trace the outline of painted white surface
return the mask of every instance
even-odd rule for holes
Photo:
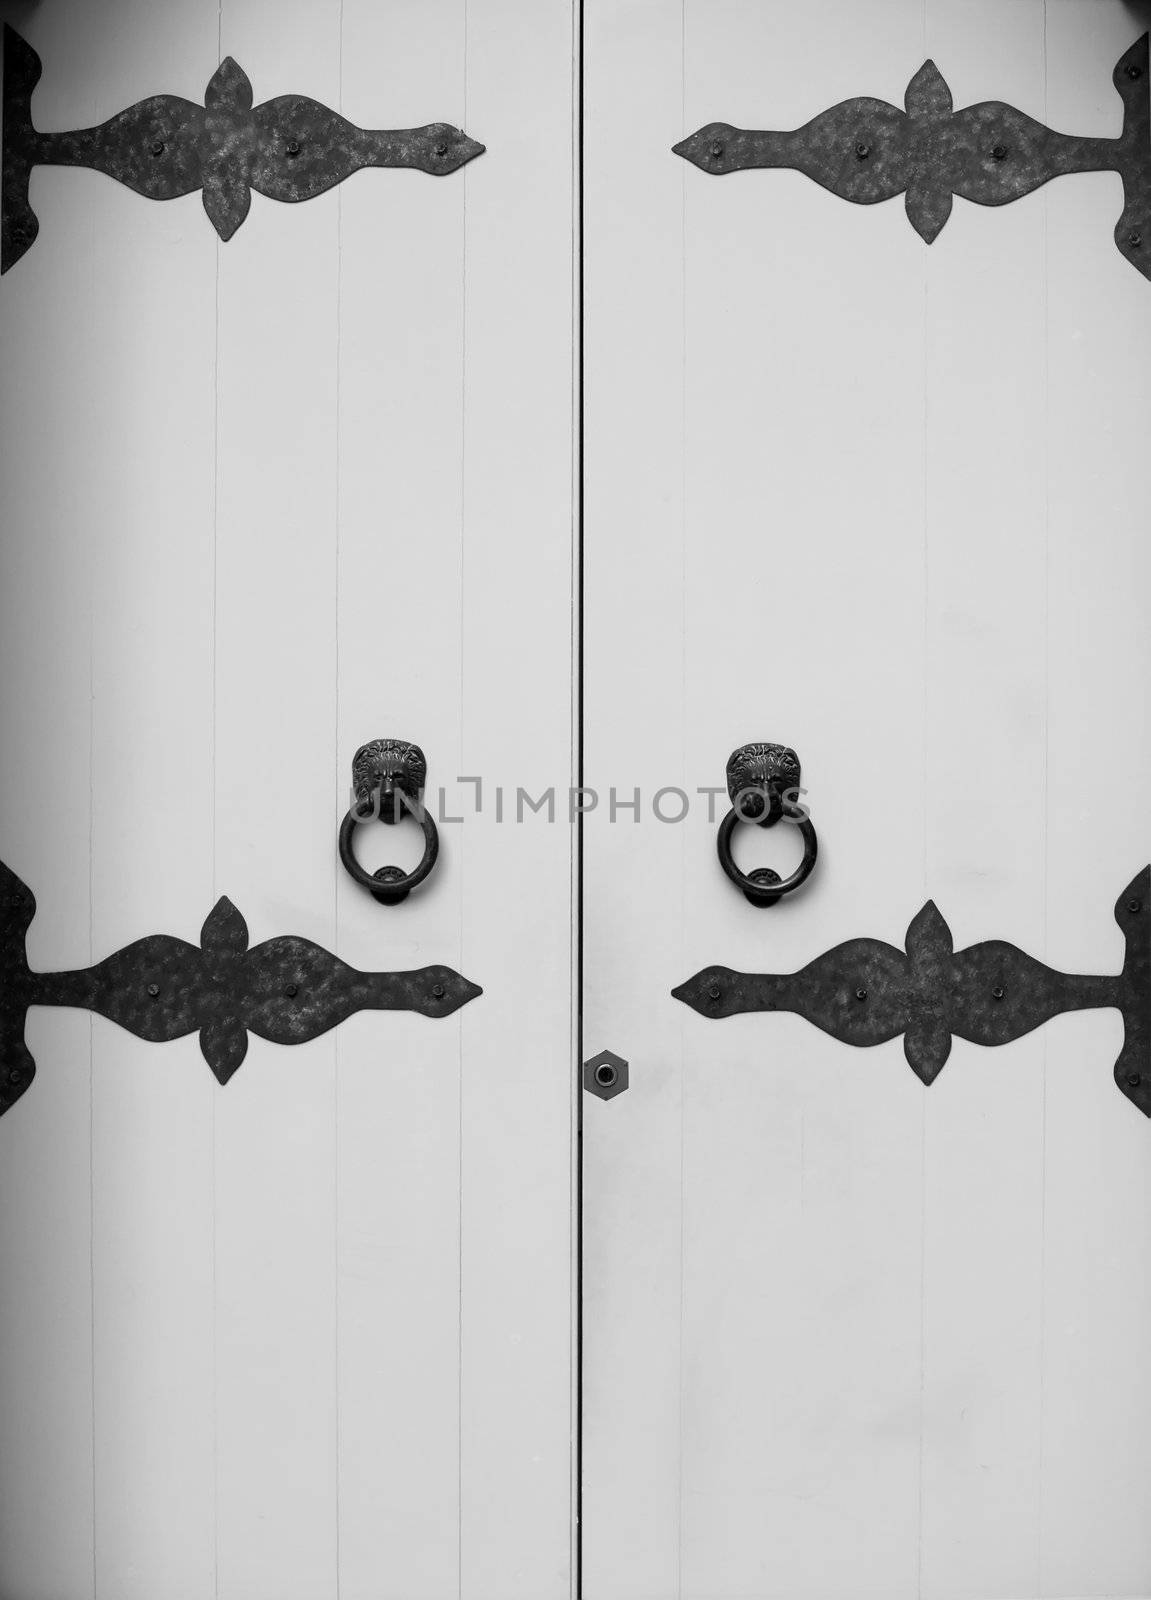
[[[666,996],[705,961],[786,969],[856,931],[894,940],[930,894],[962,943],[1001,935],[1069,970],[1113,969],[1121,953],[1110,905],[1147,852],[1144,434],[1149,397],[1147,285],[1114,252],[1115,180],[1067,180],[995,213],[962,204],[928,252],[893,205],[852,209],[791,173],[707,181],[667,148],[709,117],[781,127],[862,91],[893,98],[930,53],[961,103],[996,96],[1066,129],[1117,129],[1110,68],[1141,22],[1111,0],[833,4],[587,0],[587,782],[646,797],[642,824],[603,805],[586,822],[586,1044],[630,1057],[630,1093],[585,1107],[584,1593],[599,1597],[1116,1596],[1151,1592],[1151,1520],[1139,1514],[1151,1443],[1151,1386],[1138,1355],[1150,1310],[1147,1127],[1110,1085],[1118,1019],[1074,1016],[997,1052],[962,1045],[926,1096],[893,1045],[853,1054],[788,1016],[707,1025]],[[32,1013],[36,1084],[0,1126],[0,1598],[565,1596],[571,1590],[571,864],[567,829],[484,816],[444,828],[443,867],[398,913],[375,908],[338,871],[333,840],[356,744],[391,731],[424,743],[434,783],[480,772],[536,792],[569,781],[572,702],[572,18],[568,6],[502,1],[118,4],[12,12],[47,63],[35,110],[43,127],[93,122],[159,87],[198,97],[220,51],[238,56],[261,97],[300,88],[366,124],[456,120],[492,152],[450,180],[371,172],[298,209],[260,200],[232,243],[219,248],[195,196],[159,208],[87,172],[37,172],[41,240],[0,287],[4,859],[36,889],[33,966],[83,965],[150,930],[194,936],[217,894],[234,898],[257,939],[296,930],[366,967],[451,962],[486,991],[449,1023],[369,1015],[292,1052],[258,1042],[224,1093],[189,1040],[154,1048],[82,1013]],[[718,876],[705,802],[682,827],[652,820],[655,789],[718,784],[729,749],[754,736],[797,743],[823,845],[819,877],[795,904],[757,913]],[[984,766],[997,774],[992,804],[970,793]],[[411,839],[372,841],[405,861]]]
[[[788,128],[841,99],[870,92],[899,103],[908,77],[932,55],[961,104],[1000,97],[1069,130],[1118,131],[1111,68],[1142,25],[1125,5],[1059,3],[619,4],[587,0],[587,766],[589,782],[623,789],[720,784],[729,750],[751,738],[797,745],[822,846],[818,876],[795,903],[757,912],[719,874],[705,802],[682,827],[593,813],[586,822],[586,1042],[629,1057],[632,1088],[617,1101],[585,1103],[584,1578],[588,1598],[997,1597],[1151,1592],[1151,1520],[1139,1513],[1151,1458],[1150,1382],[1136,1353],[1148,1317],[1148,1128],[1110,1081],[1121,1028],[1111,1013],[1068,1018],[994,1052],[962,1044],[929,1094],[906,1068],[900,1043],[855,1053],[790,1016],[709,1022],[667,1001],[667,989],[710,962],[787,971],[855,933],[897,942],[930,895],[962,944],[1002,936],[1068,970],[1116,970],[1123,954],[1112,903],[1148,854],[1146,515],[1138,467],[1148,411],[1148,286],[1114,251],[1115,179],[1069,179],[995,212],[962,203],[930,251],[908,227],[901,204],[852,208],[792,172],[747,173],[717,182],[666,155],[670,144],[708,120]],[[783,865],[796,841],[771,839],[742,859]]]
[[[163,88],[198,99],[221,53],[241,61],[259,99],[300,90],[372,127],[455,121],[500,152],[445,180],[372,171],[299,208],[261,200],[228,246],[218,246],[197,196],[157,207],[89,172],[36,172],[40,240],[0,288],[3,395],[4,858],[38,893],[32,965],[84,965],[148,931],[195,937],[216,896],[228,893],[259,939],[298,931],[366,969],[448,962],[484,986],[484,999],[449,1021],[371,1014],[294,1051],[253,1040],[237,1078],[219,1091],[191,1038],[160,1049],[83,1015],[35,1011],[28,1027],[39,1075],[0,1130],[0,1596],[238,1600],[567,1596],[572,1568],[572,1178],[571,847],[566,827],[447,823],[436,876],[401,909],[378,908],[343,876],[334,849],[356,745],[387,733],[422,742],[435,786],[471,772],[567,785],[572,765],[573,21],[570,5],[295,3],[145,5],[11,12],[46,64],[34,111],[43,127],[84,125]],[[364,846],[406,861],[416,850],[406,831]],[[538,772],[522,770],[527,731]]]

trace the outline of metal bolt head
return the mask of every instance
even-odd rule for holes
[[[863,987],[858,987],[855,991],[855,997],[858,1002],[866,1002],[868,998],[868,990]]]
[[[866,141],[860,141],[855,144],[855,155],[860,161],[867,160],[871,154],[871,147]]]
[[[437,158],[442,159],[448,154],[448,147],[446,142],[440,141],[434,147],[434,154]]]
[[[1139,248],[1142,244],[1143,237],[1141,231],[1134,230],[1128,234],[1128,243],[1131,248]]]
[[[152,983],[147,986],[147,992],[150,998],[156,999],[160,993],[159,985]]]
[[[605,1050],[585,1061],[583,1068],[583,1084],[586,1091],[604,1100],[608,1100],[626,1091],[629,1085],[628,1062],[611,1051]]]
[[[993,148],[991,152],[993,159],[998,162],[1004,160],[1008,153],[1007,147],[1001,143],[997,143]]]
[[[439,999],[444,998],[446,991],[443,983],[437,983],[433,985],[432,992],[434,998]]]
[[[1125,69],[1127,77],[1133,81],[1138,80],[1142,74],[1142,69],[1137,63],[1130,63]]]
[[[997,1001],[1001,1001],[1005,996],[1005,990],[1003,986],[997,984],[992,991],[992,998]]]
[[[286,142],[285,152],[288,157],[293,158],[299,155],[301,147],[299,141],[291,139]]]
[[[290,983],[285,986],[284,992],[285,996],[290,999],[296,997],[298,993],[298,985],[295,983]]]
[[[164,141],[157,139],[151,144],[150,151],[153,158],[157,158],[163,155],[165,151],[165,145]]]
[[[708,988],[707,992],[709,1000],[713,1002],[717,1002],[721,999],[722,993],[721,986],[717,983],[712,983]]]
[[[717,140],[712,143],[709,148],[709,155],[712,160],[719,160],[724,155],[724,146],[722,142]]]
[[[1125,1080],[1127,1087],[1133,1090],[1140,1089],[1142,1082],[1142,1078],[1140,1073],[1132,1071],[1127,1074]]]
[[[1132,914],[1138,914],[1142,909],[1142,900],[1136,897],[1127,899],[1126,906],[1127,911]]]

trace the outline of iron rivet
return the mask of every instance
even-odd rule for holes
[[[148,985],[147,992],[150,997],[154,999],[158,997],[160,992],[159,986],[154,983]]]
[[[996,161],[1002,161],[1007,156],[1008,152],[1007,147],[1002,144],[996,144],[993,148],[991,154]]]
[[[861,141],[856,143],[855,148],[855,154],[859,160],[864,160],[868,159],[871,153],[871,146],[865,142]]]
[[[1005,996],[1005,989],[1001,986],[996,986],[992,991],[992,998],[1000,1002]]]
[[[866,988],[859,987],[855,991],[855,997],[858,1002],[865,1002],[868,998],[868,992]]]
[[[1126,904],[1126,908],[1129,913],[1136,914],[1142,910],[1142,901],[1138,898],[1129,898]]]
[[[151,146],[151,155],[155,158],[162,156],[165,151],[165,143],[160,140],[155,140]]]
[[[442,983],[438,983],[433,986],[432,992],[435,999],[442,999],[445,994],[445,987]]]
[[[293,158],[299,155],[301,146],[298,141],[293,139],[288,141],[285,148],[287,156]]]
[[[439,142],[434,148],[434,153],[437,158],[442,158],[446,156],[448,150],[447,143]]]
[[[1126,70],[1126,74],[1129,79],[1134,81],[1140,78],[1142,74],[1142,70],[1139,65],[1132,63],[1127,66]]]
[[[595,1075],[598,1083],[605,1087],[613,1085],[617,1078],[616,1070],[612,1065],[605,1063],[597,1067]]]
[[[1133,248],[1137,248],[1141,246],[1142,242],[1142,233],[1136,230],[1131,232],[1128,237],[1128,243]]]
[[[1141,1075],[1137,1072],[1131,1072],[1126,1075],[1126,1083],[1128,1087],[1134,1090],[1140,1088],[1142,1083]]]
[[[708,990],[708,996],[711,1001],[718,1001],[721,997],[721,989],[719,985],[713,983]]]
[[[14,1085],[21,1081],[22,1073],[17,1069],[10,1070],[8,1082]]]
[[[724,146],[721,142],[717,141],[711,144],[709,152],[710,158],[718,160],[723,156],[724,150]]]
[[[284,992],[286,997],[291,998],[295,998],[298,993],[298,985],[294,983],[289,983],[285,988]]]

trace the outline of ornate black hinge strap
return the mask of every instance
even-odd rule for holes
[[[252,189],[279,201],[296,202],[313,198],[365,167],[409,167],[437,176],[452,172],[485,151],[483,146],[446,122],[397,131],[363,130],[314,100],[300,95],[283,95],[253,107],[253,85],[232,57],[225,58],[207,85],[204,107],[176,95],[153,95],[92,128],[42,134],[33,126],[30,97],[43,69],[38,54],[11,27],[4,26],[2,228],[0,271],[6,271],[28,250],[38,233],[38,221],[29,203],[29,176],[34,165],[93,167],[152,200],[172,199],[202,189],[204,208],[221,238],[227,241],[248,215]]]
[[[1062,1012],[1108,1007],[1121,1011],[1126,1039],[1114,1070],[1117,1086],[1146,1115],[1151,1116],[1151,870],[1148,866],[1132,882],[1116,902],[1115,917],[1127,943],[1123,971],[1115,976],[1077,976],[1053,970],[1006,941],[989,941],[955,952],[950,929],[932,901],[919,912],[908,929],[905,951],[866,937],[842,943],[794,974],[745,974],[722,967],[707,967],[671,993],[706,1017],[720,1018],[743,1012],[780,1011],[796,1013],[842,1042],[859,1047],[873,1046],[903,1035],[906,1059],[924,1084],[930,1085],[947,1062],[953,1035],[988,1047],[1008,1043]]]
[[[0,863],[0,1116],[30,1086],[36,1067],[24,1039],[25,1017],[30,1005],[78,1007],[99,1013],[148,1042],[167,1042],[199,1030],[201,1051],[221,1085],[227,1082],[244,1060],[249,1031],[276,1044],[296,1045],[313,1039],[362,1010],[404,1010],[435,1018],[445,1017],[482,993],[481,989],[444,965],[399,972],[361,972],[304,937],[275,937],[249,950],[246,920],[228,898],[221,897],[203,925],[200,947],[174,936],[153,935],[138,940],[90,968],[54,973],[29,971],[24,939],[35,912],[35,896],[7,867]]]
[[[1148,38],[1146,34],[1120,58],[1112,77],[1124,105],[1123,131],[1117,139],[1060,134],[1003,102],[983,102],[955,112],[949,88],[932,60],[926,61],[907,86],[904,110],[869,96],[841,102],[795,131],[742,130],[722,122],[709,123],[674,147],[675,152],[712,175],[750,168],[795,168],[843,199],[869,205],[906,192],[906,211],[913,228],[930,244],[949,218],[954,194],[988,207],[1010,203],[1059,175],[1114,170],[1122,176],[1125,204],[1114,234],[1120,252],[1146,276],[1151,277],[1151,103],[1148,78]]]

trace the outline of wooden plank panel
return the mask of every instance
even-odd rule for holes
[[[335,718],[336,384],[338,301],[338,191],[296,207],[254,197],[249,220],[219,254],[216,578],[215,892],[229,894],[248,919],[253,943],[276,933],[301,933],[332,949],[335,931],[333,771]],[[334,1036],[289,1050],[254,1039],[240,1072],[217,1102],[215,1123],[218,1592],[222,1600],[334,1596],[337,1581],[335,1264],[336,1222]],[[258,0],[226,0],[221,15],[221,54],[232,54],[251,75],[257,102],[282,92],[305,92],[331,106],[339,102],[338,5],[277,6]]]
[[[462,826],[441,822],[443,853],[434,878],[402,909],[383,911],[350,885],[340,885],[341,949],[353,959],[452,960],[487,989],[483,1000],[445,1025],[395,1017],[386,1057],[365,1030],[345,1029],[340,1041],[341,1589],[373,1595],[567,1593],[570,1531],[570,1374],[568,934],[561,914],[571,874],[566,830],[527,830],[487,827],[460,772],[492,782],[524,756],[519,663],[494,647],[491,625],[513,570],[538,560],[534,618],[539,710],[555,729],[540,758],[569,760],[568,720],[554,717],[556,687],[569,696],[571,363],[570,18],[562,8],[540,9],[533,30],[516,21],[529,71],[508,78],[508,15],[470,15],[466,36],[481,82],[478,108],[466,92],[463,13],[448,7],[346,16],[345,62],[393,62],[386,98],[395,121],[449,118],[505,152],[506,175],[478,163],[448,183],[398,182],[383,207],[364,191],[344,196],[341,307],[340,785],[360,741],[389,731],[420,740]],[[541,922],[518,919],[493,933],[490,883],[540,899]],[[527,468],[514,418],[518,395],[540,437]],[[406,848],[400,840],[364,838],[371,864]],[[546,191],[546,208],[523,208],[524,168]],[[551,1072],[541,1079],[538,1053],[558,1045]],[[382,644],[390,676],[386,699],[377,684]],[[381,613],[381,595],[419,597]],[[489,1073],[461,1103],[461,1089],[491,1062]],[[464,472],[462,446],[474,427],[478,440]],[[464,350],[466,273],[471,344]],[[516,308],[513,336],[500,297]],[[403,253],[389,246],[397,234],[413,242]]]
[[[432,815],[438,785],[452,792],[460,747],[460,610],[464,221],[469,169],[441,180],[410,172],[363,174],[340,191],[340,429],[338,764],[330,770],[332,804],[346,809],[352,757],[359,744],[382,735],[415,740],[428,755]],[[358,1018],[338,1035],[340,1584],[343,1597],[429,1599],[459,1590],[460,1224],[459,1216],[461,1015],[440,1021],[399,1014]],[[463,4],[453,0],[427,5],[344,5],[343,94],[347,114],[397,127],[443,120],[466,126]],[[411,967],[440,960],[472,975],[462,957],[459,920],[463,886],[460,827],[443,824],[440,858],[432,878],[399,908],[382,908],[338,870],[339,946],[341,956],[362,966]],[[400,829],[364,828],[356,846],[368,867],[419,860],[419,830],[407,823]]]
[[[874,879],[839,884],[873,923],[915,808],[920,718],[907,721],[915,671],[905,666],[922,646],[921,486],[912,464],[890,514],[899,560],[877,618],[853,607],[872,549],[862,541],[828,572],[816,496],[833,531],[862,505],[889,501],[889,458],[912,461],[923,445],[915,388],[922,371],[921,325],[904,332],[904,305],[922,281],[922,258],[908,251],[903,276],[884,287],[891,227],[901,218],[851,213],[864,224],[860,273],[838,291],[829,248],[837,223],[825,197],[782,174],[768,201],[735,185],[678,184],[666,237],[626,277],[594,279],[596,227],[619,248],[621,214],[650,237],[661,168],[613,166],[615,194],[589,154],[589,738],[622,788],[635,750],[668,746],[662,768],[653,758],[641,774],[649,801],[659,783],[694,792],[719,779],[730,748],[753,736],[794,738],[817,772],[846,747],[846,777],[821,788],[829,838],[860,836],[854,859],[870,860]],[[794,1086],[797,1059],[835,1063],[829,1046],[785,1018],[694,1035],[681,1126],[678,1075],[667,1123],[631,1125],[608,1148],[608,1117],[623,1118],[653,1092],[633,1064],[633,1088],[596,1123],[590,1104],[586,1192],[588,1259],[585,1565],[594,1594],[801,1592],[826,1579],[826,1562],[839,1551],[854,1584],[862,1568],[883,1594],[914,1585],[921,1100],[892,1053],[853,1070],[837,1096],[856,1094],[857,1110],[811,1101],[811,1154]],[[589,837],[589,1020],[614,1019],[614,1046],[631,1000],[631,1028],[647,1042],[669,985],[708,959],[782,967],[843,936],[842,909],[812,891],[772,923],[733,899],[714,868],[714,826],[700,802],[689,826],[639,835],[603,823]],[[690,11],[686,100],[667,113],[668,142],[712,115],[763,121],[763,74],[772,78],[772,108],[784,126],[798,89],[779,36],[822,66],[834,44],[836,77],[819,92],[859,88],[845,80],[852,59],[857,71],[866,28],[840,53],[841,11],[816,17],[783,8]],[[873,1357],[894,1420],[878,1471],[868,1412],[848,1407],[845,1449],[840,1392],[827,1375],[851,1384],[852,1332]],[[814,1187],[806,1233],[770,1184],[800,1202],[806,1164],[825,1180],[858,1154],[851,1128],[883,1106],[884,1135],[860,1170],[859,1191]],[[613,132],[613,153],[639,78],[589,38],[589,100]],[[882,398],[861,417],[853,391],[827,382],[857,338],[873,341],[890,373]],[[646,507],[676,503],[686,316],[687,427],[682,441],[689,518],[684,550],[673,555],[667,518],[652,528],[649,553],[629,519],[630,492],[645,508],[633,516],[641,531],[654,521]],[[651,283],[666,284],[686,242],[687,301],[668,309],[662,347],[628,368],[639,327],[662,308]],[[873,636],[890,633],[891,654],[863,718],[853,702],[843,654],[874,660]],[[617,650],[597,678],[594,640],[612,636],[593,576],[596,561],[622,549],[614,568]],[[845,1260],[869,1259],[875,1278],[852,1273],[860,1305],[853,1329],[827,1311]],[[680,18],[631,13],[650,54]],[[811,469],[823,434],[848,441],[835,474]],[[874,50],[916,27],[911,10],[888,11]],[[912,771],[896,815],[884,786],[892,763]],[[636,450],[638,416],[669,451],[653,460]],[[627,959],[662,982],[641,1002]],[[593,393],[627,409],[627,423],[609,411],[601,435]],[[598,1293],[613,1294],[607,1326],[613,1340],[597,1331]],[[809,732],[760,725],[765,705]],[[810,256],[777,241],[814,236]],[[635,112],[643,128],[662,124],[650,105]],[[595,1486],[608,1462],[615,1502]],[[818,1543],[824,1580],[816,1580],[809,1551]],[[859,277],[870,313],[860,335]],[[813,327],[795,304],[819,303]],[[819,1327],[826,1359],[809,1354]]]
[[[684,753],[677,689],[682,677],[682,490],[679,467],[683,422],[681,174],[666,149],[678,134],[682,89],[681,20],[676,5],[614,5],[589,0],[584,9],[585,493],[584,507],[585,781],[605,793],[603,804],[584,821],[584,1049],[588,1056],[608,1046],[630,1060],[630,1090],[609,1103],[584,1096],[583,1325],[583,1592],[588,1599],[678,1593],[681,1028],[658,965],[678,967],[680,959],[680,842],[674,830],[633,825],[628,811],[612,826],[607,792],[613,783],[626,801],[636,785],[675,781]],[[634,585],[643,573],[642,604]]]
[[[573,1593],[573,1262],[572,1258],[573,1054],[573,833],[565,816],[514,819],[512,786],[566,788],[572,779],[573,611],[573,7],[569,0],[468,0],[466,116],[492,151],[467,171],[464,524],[462,547],[461,773],[487,777],[484,811],[461,829],[463,970],[487,987],[483,999],[463,1013],[461,1184],[461,1588],[473,1600],[556,1600]],[[505,786],[505,821],[499,821],[491,786]]]
[[[64,304],[75,303],[86,334],[70,343],[60,311],[51,312],[65,343],[51,370],[52,402],[61,427],[52,470],[70,484],[71,516],[92,564],[56,562],[44,594],[56,601],[49,621],[25,613],[62,664],[68,660],[61,635],[78,635],[86,659],[54,695],[84,707],[97,755],[91,782],[74,790],[90,800],[84,870],[72,876],[70,900],[93,886],[87,944],[101,953],[134,935],[153,875],[140,867],[166,828],[180,841],[182,868],[166,875],[171,894],[151,915],[185,912],[188,890],[201,897],[211,819],[195,782],[174,782],[166,767],[183,765],[187,747],[169,736],[174,708],[189,746],[205,749],[209,689],[194,597],[203,569],[202,511],[210,462],[212,249],[185,251],[186,207],[165,214],[121,190],[76,173],[76,194],[65,193],[64,248],[71,283],[47,271],[47,289]],[[71,1160],[73,1180],[91,1191],[96,1215],[80,1280],[95,1272],[88,1291],[85,1370],[86,1403],[72,1412],[88,1441],[61,1481],[71,1482],[80,1463],[94,1482],[65,1542],[22,1517],[22,1535],[33,1543],[37,1579],[76,1593],[108,1580],[123,1594],[154,1591],[156,1581],[175,1574],[176,1594],[210,1570],[210,1371],[204,1364],[211,1313],[206,1281],[206,1145],[201,1136],[207,1091],[198,1065],[194,1087],[177,1073],[148,1077],[155,1092],[147,1106],[121,1075],[129,1061],[140,1068],[146,1049],[102,1022],[93,1041],[92,1160]],[[140,81],[165,71],[170,35],[122,5],[117,18],[137,47],[109,59],[111,34],[72,15],[61,35],[36,40],[63,81],[36,102],[39,120],[74,125],[97,120],[140,96]],[[185,16],[190,58],[213,59],[214,31],[193,7]],[[149,637],[150,620],[163,614],[170,579],[192,603],[177,624]],[[165,358],[185,365],[184,381],[169,408],[155,408],[154,385],[171,390]],[[74,588],[92,617],[91,636],[69,624],[67,589]],[[163,344],[172,297],[185,302],[175,357]],[[48,1549],[73,1552],[84,1570],[64,1583]],[[66,1459],[71,1453],[64,1434],[40,1423],[41,1437]],[[73,51],[71,80],[84,86],[70,105],[59,100]],[[66,1369],[53,1378],[61,1396],[69,1393]],[[77,226],[79,247],[68,253],[67,231]],[[172,1228],[182,1233],[180,1254],[172,1252]],[[154,803],[155,785],[169,796],[166,807]],[[88,1193],[76,1208],[87,1223]],[[141,760],[124,759],[131,740]]]
[[[0,489],[0,652],[4,742],[3,829],[0,856],[33,890],[39,906],[26,945],[32,968],[86,966],[92,957],[88,792],[91,779],[91,561],[97,465],[85,439],[84,418],[105,380],[94,345],[90,295],[100,187],[87,172],[38,172],[32,182],[41,231],[36,249],[4,278],[0,298]],[[0,1123],[0,1432],[0,1591],[34,1600],[93,1594],[93,1510],[91,1204],[91,1026],[84,1014],[44,1009],[29,1013],[25,1038],[38,1067],[33,1085]],[[77,29],[72,9],[11,19],[52,66],[35,97],[40,126],[76,126],[92,118],[99,90],[87,71],[92,35]]]
[[[1151,855],[1151,748],[1145,702],[1151,662],[1145,614],[1151,579],[1143,473],[1151,398],[1151,286],[1118,255],[1111,237],[1121,204],[1119,180],[1102,174],[1052,185],[1048,202],[1049,521],[1050,568],[1047,636],[1050,690],[1047,944],[1052,963],[1073,971],[1117,970],[1123,951],[1112,909],[1118,894]],[[1050,1029],[1046,1131],[1043,1492],[1040,1527],[1042,1592],[1151,1593],[1151,1527],[1117,1486],[1146,1483],[1151,1466],[1151,1376],[1134,1352],[1151,1319],[1151,1145],[1147,1123],[1117,1091],[1110,1076],[1123,1031],[1113,1012],[1069,1017]],[[1110,78],[1115,61],[1148,24],[1142,7],[1061,2],[1047,9],[1048,112],[1052,125],[1101,134],[1117,134],[1121,112]]]
[[[213,553],[216,239],[197,196],[159,206],[95,177],[101,189],[89,310],[103,385],[84,422],[85,446],[92,452],[93,574],[91,855],[93,953],[101,957],[146,934],[166,931],[194,940],[212,903]],[[93,1038],[93,1260],[96,1590],[126,1597],[200,1597],[214,1582],[213,1166],[210,1129],[218,1089],[193,1037],[157,1048],[100,1019]],[[142,5],[123,4],[92,33],[86,69],[99,89],[101,118],[161,86],[198,100],[215,66],[217,42],[216,9],[201,2],[165,16]]]
[[[686,330],[684,783],[721,783],[728,752],[750,739],[779,739],[797,746],[822,847],[819,877],[794,901],[769,911],[752,909],[718,872],[714,824],[699,807],[684,833],[684,977],[709,962],[785,972],[856,932],[899,939],[922,896],[923,297],[924,255],[896,206],[850,210],[794,173],[758,173],[719,183],[685,169]],[[922,1094],[895,1043],[858,1059],[795,1018],[745,1017],[719,1026],[684,1013],[682,1592],[694,1595],[914,1594],[920,1357]],[[684,132],[717,115],[740,125],[790,127],[843,96],[870,91],[898,96],[921,50],[921,9],[729,5],[687,6]],[[794,865],[799,841],[783,833],[738,843],[743,861]]]
[[[1045,954],[1047,701],[1045,591],[1046,523],[1045,194],[993,211],[957,200],[949,224],[929,251],[925,306],[928,364],[924,402],[926,465],[926,883],[953,930],[957,949],[986,938],[1006,938],[1041,957]],[[921,1585],[924,1595],[994,1596],[1038,1593],[1043,1114],[1045,1035],[1036,1034],[993,1052],[957,1040],[943,1075],[927,1096],[924,1162],[925,1199]],[[933,1],[927,12],[925,54],[937,62],[959,107],[996,97],[1044,117],[1044,7],[1039,1],[1011,6]]]

